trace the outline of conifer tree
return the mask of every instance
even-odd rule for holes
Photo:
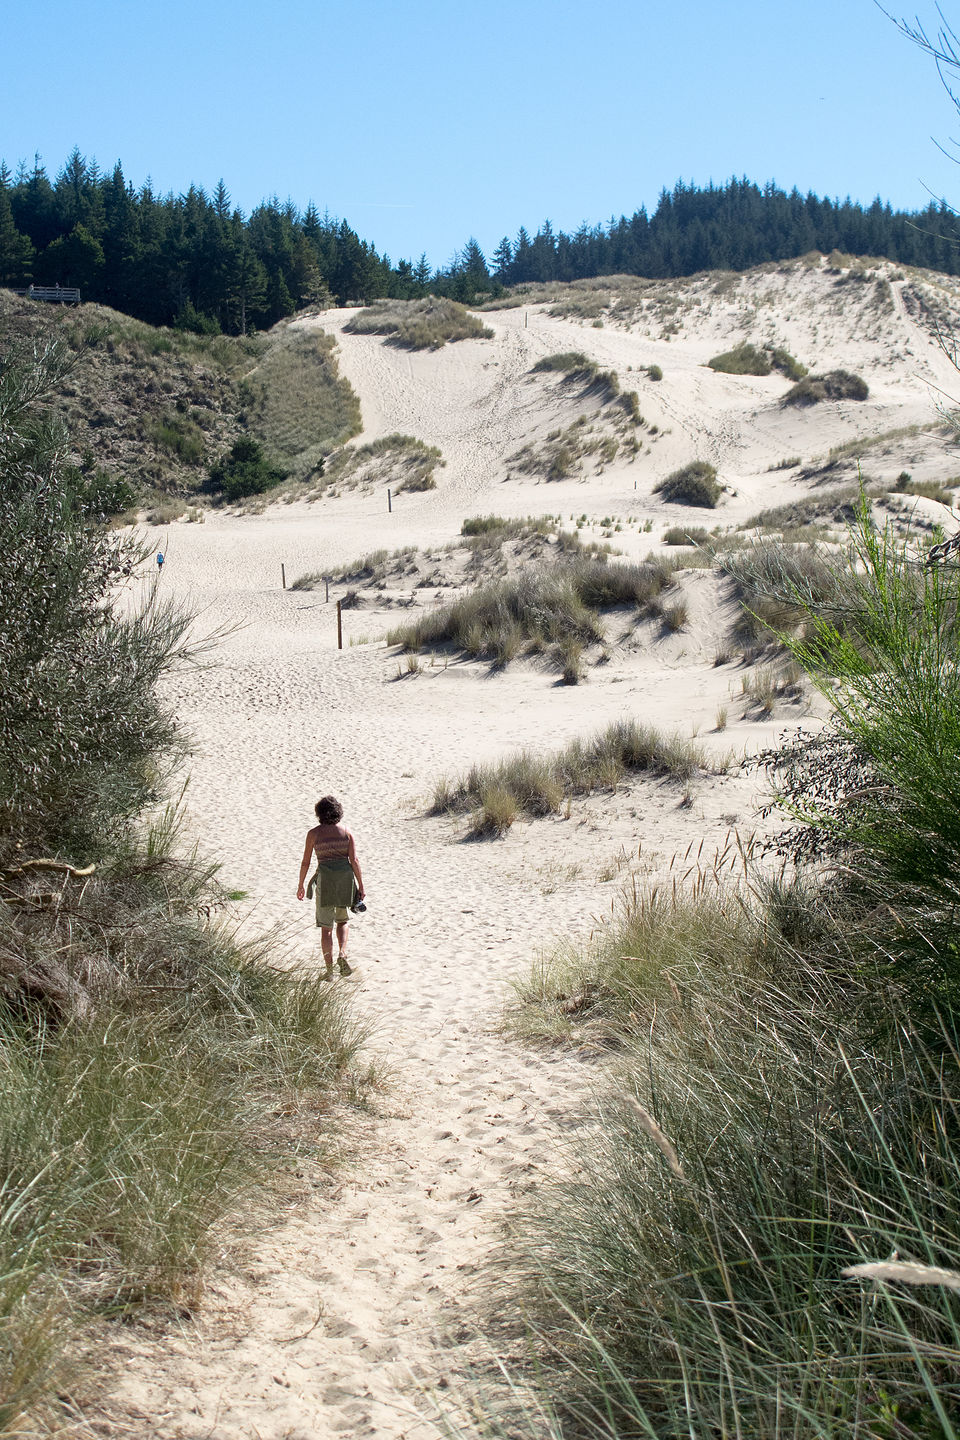
[[[494,273],[502,283],[507,283],[513,258],[513,250],[509,238],[504,236],[493,255]]]
[[[0,182],[0,285],[18,287],[29,285],[32,275],[33,247],[28,237],[20,234],[15,226],[7,186]]]

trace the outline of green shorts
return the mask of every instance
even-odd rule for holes
[[[349,919],[349,913],[347,908],[342,906],[318,906],[316,908],[316,925],[325,928],[331,928],[336,924],[346,923]]]

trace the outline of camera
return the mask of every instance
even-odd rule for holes
[[[367,907],[364,901],[361,899],[351,906],[350,908],[353,913],[361,913],[366,911]]]

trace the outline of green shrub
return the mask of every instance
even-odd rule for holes
[[[715,508],[722,492],[722,487],[717,483],[715,467],[707,461],[694,461],[672,473],[653,487],[655,492],[661,494],[667,502],[705,508]]]
[[[181,308],[174,322],[174,329],[189,331],[199,335],[213,336],[221,334],[221,329],[218,319],[214,316],[201,312],[188,300]]]
[[[785,643],[830,701],[837,733],[867,766],[860,797],[854,805],[813,789],[798,810],[809,826],[843,849],[845,863],[856,876],[856,889],[891,905],[901,918],[896,937],[887,942],[886,959],[911,986],[914,1004],[955,1005],[960,995],[955,897],[960,891],[960,804],[952,786],[954,757],[960,752],[960,679],[956,643],[960,585],[952,567],[918,566],[910,542],[873,528],[865,497],[856,518],[851,552],[836,563],[838,592],[829,605],[817,605],[798,592],[806,623]]]
[[[946,488],[945,482],[931,481],[913,481],[906,472],[902,472],[897,482],[896,489],[898,493],[920,496],[926,498],[931,499],[948,506],[952,504],[952,489]]]
[[[181,748],[171,700],[159,697],[157,685],[177,664],[198,657],[185,639],[193,617],[161,599],[157,585],[129,586],[148,554],[127,533],[108,530],[81,474],[63,463],[67,437],[43,401],[61,383],[69,358],[56,345],[39,354],[9,350],[0,365],[0,724],[0,1408],[0,1430],[20,1434],[62,1429],[55,1401],[60,1353],[91,1315],[117,1314],[145,1301],[175,1301],[182,1315],[199,1289],[198,1271],[218,1224],[264,1176],[270,1146],[295,1141],[279,1133],[278,1118],[309,1092],[312,1113],[343,1076],[362,1039],[344,1000],[316,976],[283,966],[265,941],[240,943],[218,916],[226,901],[212,868],[176,845],[176,815],[167,810],[144,834],[139,817],[146,806],[155,810]]]
[[[560,371],[568,382],[585,386],[590,391],[601,394],[608,402],[616,399],[620,392],[619,381],[615,372],[601,369],[597,363],[591,360],[581,351],[557,352],[542,358],[535,363],[531,373]]]
[[[470,538],[483,535],[494,534],[500,535],[509,530],[515,522],[499,515],[489,515],[468,518],[463,521],[460,532],[462,536]]]
[[[718,372],[762,376],[769,374],[771,369],[771,360],[765,350],[760,350],[750,343],[743,342],[732,350],[711,358],[708,362],[709,367]]]
[[[543,647],[571,635],[586,642],[602,638],[599,617],[582,600],[566,568],[523,573],[514,578],[485,585],[413,623],[388,632],[387,641],[413,651],[450,642],[468,654],[487,657],[504,664],[514,657],[520,645]]]
[[[644,423],[639,404],[639,397],[636,391],[624,391],[619,397],[619,403],[633,424],[640,426]]]
[[[591,374],[596,368],[595,362],[591,361],[584,352],[574,351],[554,353],[541,358],[532,367],[533,373],[558,371],[569,374]]]
[[[782,347],[772,347],[769,352],[772,368],[776,370],[792,381],[799,381],[807,375],[809,369],[796,359]]]
[[[807,369],[782,347],[766,346],[759,348],[748,342],[743,342],[732,350],[714,357],[706,363],[717,372],[764,376],[775,370],[792,380],[799,381],[807,374]]]
[[[132,509],[136,503],[137,498],[135,490],[125,477],[115,473],[98,470],[85,477],[82,504],[94,516],[110,517],[122,514]]]
[[[55,346],[34,362],[32,355],[8,355],[0,379],[0,527],[6,539],[0,554],[0,692],[0,864],[4,846],[70,847],[75,854],[95,855],[129,816],[139,811],[153,789],[164,752],[178,753],[171,713],[155,694],[156,681],[181,652],[188,621],[180,610],[153,597],[143,610],[124,615],[104,606],[103,599],[131,574],[144,552],[130,535],[106,531],[88,500],[87,480],[60,460],[66,440],[57,422],[39,409],[38,394],[57,384],[69,359]]]
[[[176,456],[185,463],[191,465],[199,465],[204,459],[206,447],[203,435],[196,423],[183,416],[173,413],[167,413],[150,428],[150,437],[156,446]]]
[[[578,535],[558,531],[557,522],[551,518],[541,517],[508,518],[495,515],[469,517],[462,522],[460,535],[469,541],[471,549],[478,551],[501,546],[509,540],[556,537],[556,542],[559,548],[579,551],[581,547]]]
[[[824,375],[808,375],[792,387],[783,398],[782,405],[809,406],[828,400],[839,400],[846,399],[863,401],[868,398],[869,390],[865,380],[844,370],[833,370]]]
[[[662,380],[663,376],[662,368],[657,364],[653,364],[647,367],[647,375],[651,381],[658,382]]]
[[[263,493],[281,484],[287,476],[287,472],[269,462],[264,455],[261,446],[249,436],[241,436],[233,445],[230,451],[210,468],[208,478],[208,489],[230,503],[246,497]]]

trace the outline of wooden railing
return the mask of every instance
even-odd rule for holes
[[[15,289],[13,293],[20,296],[53,303],[79,304],[81,299],[79,288],[55,286],[41,286],[33,285],[25,289]]]

